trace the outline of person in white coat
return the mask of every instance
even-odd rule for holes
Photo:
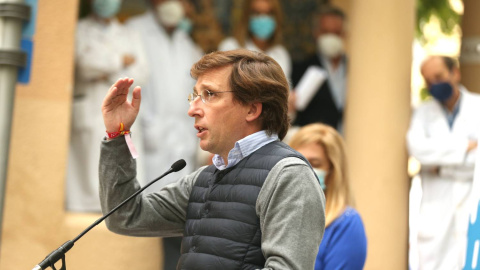
[[[148,76],[148,68],[146,64],[142,46],[134,33],[119,23],[115,17],[121,6],[122,0],[90,0],[90,6],[92,12],[86,17],[78,22],[76,31],[75,66],[75,81],[72,113],[71,136],[67,174],[66,197],[66,210],[86,212],[101,212],[98,191],[98,162],[100,155],[96,142],[105,135],[105,131],[102,118],[98,112],[98,107],[101,105],[107,89],[120,77],[135,76],[138,83],[143,84]],[[141,136],[131,135],[137,147],[141,146]]]
[[[150,0],[152,8],[143,14],[132,18],[126,22],[126,26],[140,34],[146,55],[148,65],[151,75],[147,83],[142,85],[144,100],[144,112],[140,117],[144,141],[146,178],[152,180],[157,177],[175,161],[184,158],[188,165],[186,171],[193,170],[195,166],[196,137],[191,132],[191,120],[185,112],[188,108],[189,103],[185,104],[185,98],[192,90],[195,82],[190,76],[190,66],[202,57],[202,52],[186,32],[176,27],[184,17],[183,7],[180,1],[174,0]],[[168,176],[146,190],[154,190],[177,178]]]
[[[283,16],[281,6],[279,0],[246,0],[244,3],[241,17],[234,30],[234,36],[225,39],[218,45],[218,50],[224,51],[242,48],[254,51],[263,52],[274,59],[282,68],[290,83],[292,70],[292,64],[290,55],[286,48],[282,45],[282,28]]]
[[[193,120],[185,113],[189,107],[186,98],[192,91],[196,81],[190,77],[190,66],[201,58],[202,52],[186,32],[178,27],[180,22],[184,19],[185,13],[181,1],[173,0],[150,0],[150,9],[144,13],[127,21],[126,25],[140,34],[148,60],[148,65],[151,72],[150,78],[146,84],[142,86],[142,111],[139,116],[142,132],[144,136],[144,156],[140,158],[144,161],[146,179],[152,180],[156,178],[169,168],[175,160],[184,159],[187,163],[186,168],[174,176],[170,175],[160,180],[145,191],[152,192],[178,179],[178,177],[196,169],[197,138],[192,130]],[[164,269],[174,269],[180,255],[181,238],[163,238],[164,258]]]
[[[414,112],[407,135],[407,142],[409,153],[421,163],[420,173],[423,193],[420,208],[418,231],[419,268],[427,270],[444,270],[461,269],[465,257],[465,253],[469,208],[470,204],[474,165],[479,134],[480,118],[480,95],[468,92],[460,83],[460,73],[455,61],[451,58],[443,56],[431,56],[424,61],[421,67],[421,71],[433,99],[421,104]]]

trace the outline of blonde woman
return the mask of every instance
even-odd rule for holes
[[[324,236],[320,246],[315,265],[315,270],[348,269],[346,270],[363,269],[366,257],[367,244],[365,232],[362,220],[359,214],[353,207],[353,201],[349,181],[343,140],[337,131],[332,127],[322,124],[310,124],[302,128],[291,137],[290,146],[302,154],[310,163],[316,173],[326,197],[326,226]]]

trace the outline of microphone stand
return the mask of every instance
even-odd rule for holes
[[[114,212],[140,193],[147,188],[160,179],[173,172],[179,171],[184,168],[186,164],[184,160],[182,159],[174,163],[169,170],[146,185],[134,193],[129,197],[110,211],[105,215],[98,219],[86,229],[76,237],[72,240],[69,240],[45,257],[46,258],[31,270],[44,270],[50,267],[54,270],[57,270],[54,264],[61,259],[63,264],[59,270],[66,270],[65,254],[73,247],[75,242],[77,241],[93,228],[99,224]]]

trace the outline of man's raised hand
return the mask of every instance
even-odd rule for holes
[[[138,114],[141,100],[141,88],[138,86],[133,89],[133,97],[131,103],[127,98],[131,86],[134,80],[130,78],[122,78],[116,81],[109,90],[102,103],[102,112],[106,131],[110,133],[119,131],[120,123],[124,123],[124,130],[130,130]]]

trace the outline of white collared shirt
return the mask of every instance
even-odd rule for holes
[[[226,166],[223,158],[216,153],[212,159],[213,164],[215,165],[217,169],[222,170],[232,167],[237,164],[245,157],[249,155],[263,146],[279,139],[277,134],[268,135],[265,130],[262,130],[247,136],[244,138],[236,142],[234,148],[229,151],[228,158],[228,163]]]

